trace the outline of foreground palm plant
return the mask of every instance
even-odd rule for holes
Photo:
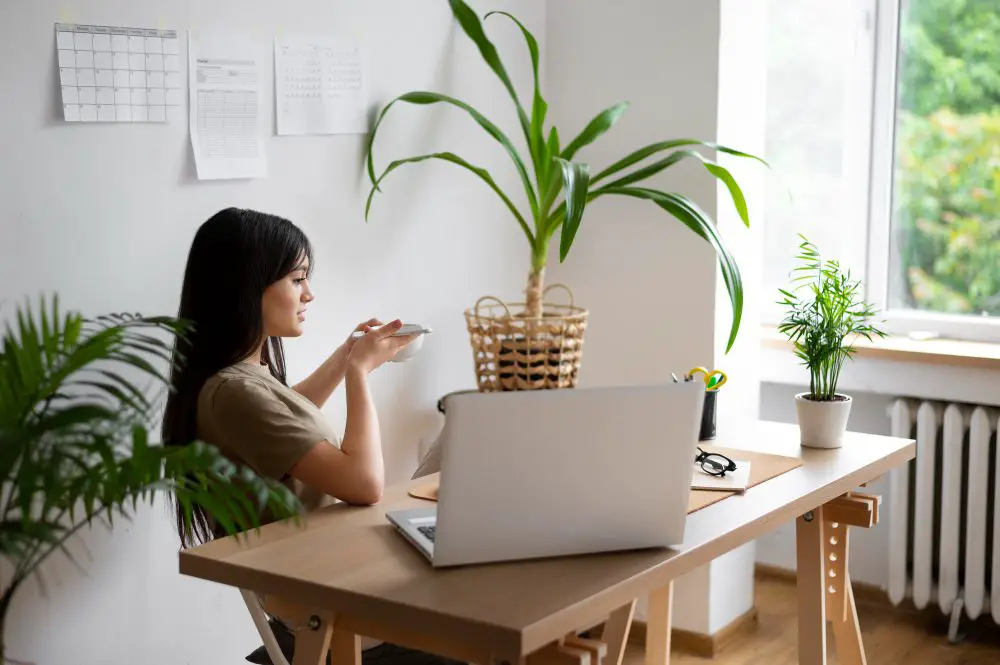
[[[42,583],[39,569],[49,556],[59,551],[74,560],[66,541],[96,519],[111,527],[116,516],[129,518],[140,501],[151,501],[155,493],[173,493],[186,513],[183,529],[190,529],[192,505],[201,504],[230,534],[259,526],[262,507],[281,518],[296,514],[298,502],[287,488],[263,481],[247,468],[238,469],[213,447],[197,442],[188,446],[167,448],[149,443],[147,426],[154,419],[156,408],[152,394],[139,380],[155,384],[168,382],[158,365],[171,362],[171,338],[186,334],[186,324],[167,317],[143,318],[136,315],[112,315],[86,321],[78,313],[61,314],[55,298],[49,308],[42,299],[37,315],[19,307],[14,321],[8,321],[0,342],[0,556],[12,566],[12,576],[0,586],[0,665],[4,662],[5,621],[15,593],[34,573]]]
[[[578,153],[609,130],[629,107],[626,102],[616,104],[599,113],[577,136],[564,146],[554,125],[546,130],[547,105],[539,86],[539,47],[533,34],[516,18],[507,12],[490,12],[484,17],[503,16],[516,23],[528,45],[534,72],[534,93],[529,116],[523,107],[497,51],[485,33],[478,17],[463,0],[449,0],[452,11],[466,35],[473,40],[490,69],[496,74],[512,98],[528,150],[531,170],[511,140],[493,122],[465,102],[439,93],[423,91],[410,92],[397,97],[382,110],[369,136],[367,167],[372,186],[365,209],[367,220],[373,199],[387,175],[402,165],[434,159],[446,161],[468,170],[485,182],[502,200],[530,243],[531,265],[527,290],[527,317],[542,317],[542,297],[549,245],[555,233],[559,231],[560,262],[566,259],[580,226],[585,207],[594,200],[609,194],[649,200],[690,229],[713,247],[719,259],[721,273],[731,301],[733,318],[726,351],[731,349],[739,329],[743,305],[743,287],[738,266],[726,248],[710,217],[685,195],[636,185],[685,159],[698,160],[708,172],[726,185],[742,221],[749,226],[747,206],[741,189],[729,171],[688,146],[702,146],[740,157],[759,158],[725,147],[693,139],[675,139],[654,143],[637,150],[593,175],[588,164],[578,160]],[[380,176],[376,176],[373,154],[376,132],[395,102],[423,105],[445,103],[463,110],[503,147],[513,161],[526,195],[529,211],[524,215],[489,173],[451,152],[437,152],[392,161]]]

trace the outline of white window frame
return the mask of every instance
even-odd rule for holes
[[[848,113],[850,126],[855,130],[845,146],[845,163],[852,165],[855,175],[852,190],[857,193],[850,216],[850,220],[859,220],[867,232],[859,234],[861,247],[855,246],[854,254],[863,257],[864,274],[855,276],[862,279],[867,287],[870,268],[870,211],[872,191],[873,138],[875,134],[874,116],[876,80],[876,62],[878,55],[877,13],[883,4],[878,0],[855,0],[858,28],[855,34],[858,41],[853,53],[851,68],[856,78],[855,84],[849,87]]]
[[[897,74],[899,62],[899,32],[902,4],[901,0],[878,0],[876,21],[874,100],[872,116],[870,183],[868,215],[868,256],[866,268],[866,297],[881,310],[885,323],[880,326],[889,333],[904,335],[935,336],[1000,343],[1000,317],[981,317],[891,308],[889,299],[892,253],[891,233],[897,90]]]

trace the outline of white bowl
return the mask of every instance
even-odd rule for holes
[[[421,348],[423,344],[425,334],[418,334],[414,340],[400,350],[389,362],[404,362],[415,356]]]
[[[424,335],[432,332],[432,329],[418,324],[403,324],[400,330],[393,334],[396,336],[402,336],[410,334],[418,333],[416,338],[406,346],[401,349],[389,362],[404,362],[417,354],[422,346]],[[359,338],[365,335],[361,330],[352,334],[353,338]],[[372,328],[372,330],[377,330],[378,326]]]

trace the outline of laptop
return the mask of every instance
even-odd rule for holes
[[[704,382],[685,382],[660,385],[455,394],[449,396],[446,423],[441,435],[442,457],[438,503],[433,507],[387,512],[387,518],[436,567],[672,546],[683,542],[694,457],[704,400]]]

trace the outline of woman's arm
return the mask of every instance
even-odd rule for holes
[[[347,422],[344,439],[340,448],[323,442],[315,446],[293,466],[290,472],[292,477],[329,495],[349,503],[367,505],[377,503],[381,498],[384,486],[384,468],[378,419],[368,384],[367,372],[357,367],[346,370],[347,390]]]
[[[321,408],[344,379],[350,350],[346,345],[342,345],[309,376],[294,386],[293,389],[307,398]]]
[[[316,445],[291,468],[291,475],[306,484],[347,502],[367,505],[377,503],[381,498],[384,487],[384,468],[379,423],[368,381],[368,375],[413,340],[415,336],[395,337],[390,336],[402,325],[396,321],[368,334],[356,344],[348,358],[345,371],[347,390],[347,419],[344,438],[340,450],[332,445]]]
[[[295,391],[305,396],[317,406],[321,408],[344,379],[346,372],[348,359],[356,340],[353,336],[353,332],[363,331],[370,327],[383,325],[376,317],[358,325],[345,342],[315,371],[309,377],[292,387]]]

